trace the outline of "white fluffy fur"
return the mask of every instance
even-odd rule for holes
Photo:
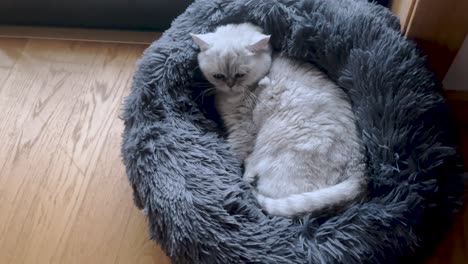
[[[206,77],[216,88],[216,105],[229,132],[228,140],[234,151],[245,165],[244,179],[256,186],[257,199],[262,207],[270,214],[289,217],[335,208],[342,208],[355,201],[365,193],[364,156],[359,142],[351,108],[343,91],[312,65],[276,55],[273,60],[268,42],[269,37],[262,34],[260,29],[249,24],[221,26],[213,33],[202,35],[194,35],[194,39],[201,47],[202,51],[199,55],[200,67]],[[247,73],[232,88],[213,77],[214,73],[228,76],[238,71]]]
[[[250,24],[242,24],[238,25],[229,25],[217,28],[215,32],[211,33],[197,35],[192,34],[194,41],[200,46],[201,50],[198,56],[199,65],[205,76],[211,83],[215,85],[219,92],[228,93],[241,93],[250,86],[255,85],[259,80],[265,76],[269,69],[271,64],[271,50],[268,44],[269,36],[260,33],[260,29]],[[221,80],[213,77],[217,74],[223,74],[227,79]],[[236,78],[236,74],[246,74],[241,78]],[[229,87],[230,80],[234,86]]]

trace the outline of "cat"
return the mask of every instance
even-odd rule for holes
[[[265,77],[271,66],[271,48],[269,44],[269,36],[261,34],[261,29],[250,24],[245,23],[237,25],[231,24],[217,28],[215,32],[200,35],[190,34],[200,48],[198,59],[199,66],[207,80],[216,87],[215,106],[222,118],[228,132],[227,141],[239,160],[243,161],[251,153],[256,135],[257,129],[252,122],[252,112],[255,105],[255,98],[253,94],[259,80]]]
[[[365,196],[367,182],[364,150],[360,144],[353,114],[345,93],[314,66],[273,53],[269,42],[270,36],[263,34],[261,28],[247,23],[221,26],[211,33],[191,36],[201,49],[198,58],[200,68],[205,76],[215,87],[215,105],[228,131],[228,141],[233,151],[244,165],[245,169],[243,179],[255,187],[255,195],[260,205],[268,214],[286,217],[294,217],[306,214],[317,214],[326,210],[343,209]]]

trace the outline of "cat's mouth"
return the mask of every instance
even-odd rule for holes
[[[242,87],[237,86],[231,87],[229,87],[227,86],[222,89],[219,91],[227,94],[231,94],[235,95],[244,93],[246,89]]]

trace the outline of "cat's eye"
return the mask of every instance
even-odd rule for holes
[[[243,78],[246,74],[241,73],[237,73],[235,76],[235,78]]]
[[[215,74],[214,73],[213,78],[220,80],[226,79],[224,78],[226,77],[222,74]]]

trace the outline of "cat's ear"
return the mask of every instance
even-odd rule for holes
[[[205,38],[206,40],[205,36],[207,35],[198,34],[194,34],[190,33],[191,36],[194,41],[200,48],[200,49],[202,52],[205,51],[211,47],[211,46],[207,41],[202,38]]]
[[[269,44],[270,36],[269,34],[268,36],[264,36],[259,40],[252,44],[247,46],[247,49],[252,52],[255,53],[263,50],[267,48]]]

